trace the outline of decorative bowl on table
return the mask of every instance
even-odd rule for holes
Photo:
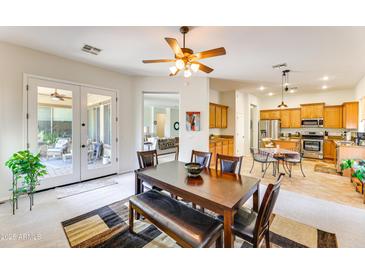
[[[188,163],[184,165],[188,173],[188,176],[191,177],[198,177],[201,172],[204,168],[205,167],[198,163]]]

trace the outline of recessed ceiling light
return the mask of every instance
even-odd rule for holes
[[[329,79],[329,77],[327,76],[323,76],[322,79],[324,81],[328,81]]]
[[[261,91],[265,90],[265,87],[264,86],[260,86],[259,89]]]
[[[322,88],[324,90],[328,88],[327,85],[323,85]]]
[[[268,93],[269,96],[273,96],[275,94],[271,92]]]

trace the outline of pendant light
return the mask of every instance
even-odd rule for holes
[[[285,108],[289,107],[284,103],[284,91],[287,92],[289,88],[288,89],[289,81],[289,74],[290,70],[284,70],[282,73],[282,99],[281,104],[280,104],[276,107],[281,108]]]

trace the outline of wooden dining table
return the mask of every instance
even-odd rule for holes
[[[205,168],[198,177],[189,177],[185,168],[185,163],[178,161],[170,161],[172,162],[163,163],[156,166],[143,169],[135,170],[135,194],[141,193],[142,189],[142,181],[146,182],[153,186],[160,188],[176,196],[223,216],[224,234],[224,247],[233,247],[234,238],[232,232],[232,225],[234,221],[234,216],[239,208],[248,200],[253,196],[253,209],[258,213],[259,205],[259,187],[260,179],[248,176],[224,173],[213,169]]]

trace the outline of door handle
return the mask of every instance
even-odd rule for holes
[[[84,148],[87,146],[83,145],[80,147]]]

